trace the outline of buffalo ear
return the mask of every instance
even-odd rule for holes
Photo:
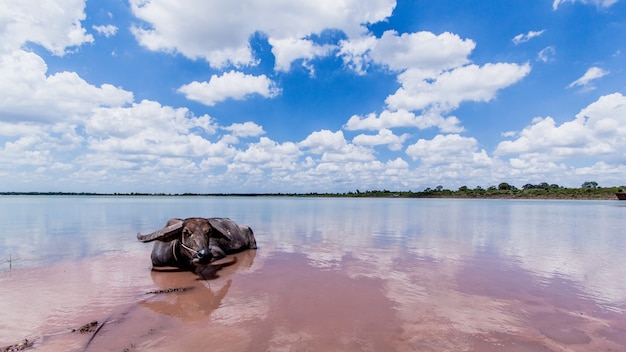
[[[183,221],[181,220],[161,229],[150,234],[145,235],[137,234],[137,239],[142,242],[150,242],[156,240],[166,241],[169,240],[180,232],[183,226]]]
[[[232,233],[238,230],[238,225],[233,221],[227,218],[211,218],[207,219],[209,223],[217,232],[217,237],[221,237],[229,241],[232,241]]]

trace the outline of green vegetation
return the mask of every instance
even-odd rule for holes
[[[580,188],[565,188],[556,184],[549,184],[545,182],[537,184],[526,184],[520,189],[505,182],[500,183],[496,186],[489,186],[486,190],[479,185],[472,189],[464,185],[455,191],[447,189],[440,185],[433,189],[427,188],[422,191],[398,191],[382,190],[352,191],[345,193],[319,193],[315,192],[307,193],[221,193],[217,194],[199,193],[166,194],[162,193],[94,193],[82,192],[78,193],[70,192],[0,192],[0,195],[44,195],[53,196],[57,195],[72,196],[186,196],[190,197],[203,196],[242,196],[246,197],[257,196],[325,197],[384,198],[474,198],[497,199],[600,199],[612,200],[616,199],[615,192],[626,190],[626,186],[616,187],[600,187],[596,181],[585,181]]]
[[[380,191],[350,192],[342,196],[359,197],[389,197],[412,198],[474,198],[497,199],[581,199],[616,200],[615,193],[626,189],[626,187],[602,187],[566,188],[553,184],[525,185],[520,189],[507,183],[501,183],[497,186],[491,186],[485,189],[480,186],[471,189],[466,186],[462,186],[456,191],[445,189],[439,186],[434,189],[428,188],[420,192],[391,192],[387,190]]]

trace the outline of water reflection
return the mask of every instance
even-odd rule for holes
[[[194,276],[191,272],[153,269],[150,275],[157,289],[151,291],[155,297],[140,302],[143,306],[161,314],[175,317],[185,322],[195,321],[208,318],[222,303],[232,284],[231,276],[238,271],[244,271],[253,265],[256,250],[249,250],[230,256],[213,265],[198,267]]]
[[[370,202],[361,200],[324,200],[317,204],[297,204],[289,203],[289,207],[276,212],[264,223],[260,223],[262,232],[268,236],[261,239],[279,251],[293,253],[305,253],[314,265],[319,267],[336,268],[347,254],[372,265],[367,275],[384,278],[395,261],[411,255],[421,259],[462,265],[464,261],[475,256],[496,255],[534,274],[541,280],[564,276],[583,286],[588,293],[603,303],[622,304],[626,299],[626,267],[621,264],[621,254],[626,248],[626,240],[620,235],[619,224],[623,208],[611,206],[611,202],[507,201],[429,200],[374,200]]]
[[[364,199],[257,198],[55,198],[45,201],[18,198],[16,207],[0,198],[0,217],[14,232],[0,239],[1,253],[17,253],[25,258],[39,256],[46,264],[58,258],[71,262],[77,257],[101,257],[101,252],[142,258],[144,266],[130,270],[118,262],[112,271],[104,265],[86,265],[84,275],[97,277],[99,286],[111,276],[112,287],[127,287],[134,292],[185,287],[189,290],[151,296],[121,295],[123,301],[136,308],[117,314],[124,317],[102,331],[103,337],[115,336],[139,350],[203,348],[201,341],[211,340],[213,350],[281,350],[296,346],[301,349],[460,351],[551,351],[624,350],[626,345],[626,268],[620,261],[626,242],[620,231],[624,208],[609,202]],[[253,227],[260,250],[238,253],[236,262],[217,271],[200,273],[206,280],[199,280],[192,273],[149,272],[149,248],[137,242],[134,234],[155,228],[171,217],[224,216]],[[75,307],[65,303],[58,308],[77,313],[94,299],[78,299]],[[0,291],[1,301],[13,306],[22,296]],[[1,280],[27,290],[0,268]],[[30,284],[55,292],[58,285],[35,281]],[[150,282],[139,287],[132,279],[144,275]],[[73,202],[68,213],[58,212],[63,206]],[[92,289],[83,291],[87,297],[99,295]],[[16,320],[18,310],[4,306]],[[102,306],[114,304],[114,300],[100,299]],[[58,277],[55,270],[49,270],[50,278]]]

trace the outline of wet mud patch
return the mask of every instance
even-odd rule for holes
[[[82,334],[91,333],[95,332],[102,324],[99,324],[98,321],[93,321],[91,322],[86,324],[80,327],[75,329],[71,329],[71,332],[78,332]]]
[[[34,342],[27,339],[24,339],[24,340],[18,343],[8,346],[4,347],[0,347],[0,352],[11,352],[22,351],[27,349],[33,346]]]
[[[152,291],[146,292],[146,294],[167,294],[177,292],[184,292],[193,288],[194,287],[178,287],[174,288],[163,289]]]
[[[583,344],[589,344],[591,340],[590,336],[583,331],[593,328],[588,320],[582,319],[582,315],[577,316],[573,314],[567,314],[558,312],[552,313],[541,313],[535,314],[532,318],[538,329],[541,334],[555,341],[566,345]]]
[[[87,347],[91,341],[107,321],[100,323],[97,321],[92,321],[77,327],[68,329],[65,331],[60,331],[44,335],[29,339],[25,339],[15,344],[4,347],[0,347],[0,352],[8,352],[23,351],[42,344],[45,340],[50,339],[63,334],[68,334],[75,333],[83,335],[91,335],[87,343]]]
[[[509,334],[493,332],[482,336],[476,336],[471,339],[469,350],[473,352],[552,352],[555,351],[541,341],[538,341],[528,336],[521,336]]]
[[[486,260],[481,264],[452,261],[426,261],[414,256],[408,256],[386,267],[348,253],[326,265],[303,253],[272,252],[255,259],[255,251],[237,254],[237,261],[216,271],[209,267],[211,281],[193,273],[181,271],[151,272],[149,262],[131,268],[138,258],[98,258],[82,263],[17,274],[21,292],[46,289],[47,295],[31,309],[20,294],[2,292],[3,296],[22,308],[0,302],[0,308],[10,313],[10,318],[24,324],[16,330],[3,330],[13,327],[4,316],[0,317],[0,346],[38,351],[83,351],[87,345],[89,351],[152,351],[185,350],[238,351],[261,350],[337,350],[352,351],[375,350],[437,352],[442,351],[481,352],[620,351],[626,346],[626,316],[620,312],[607,313],[591,300],[585,298],[565,281],[552,285],[538,281],[526,271],[512,265],[504,266],[495,259]],[[74,279],[81,271],[87,274]]]

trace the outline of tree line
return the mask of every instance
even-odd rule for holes
[[[0,192],[0,195],[43,195],[54,196],[58,195],[73,196],[243,196],[247,197],[256,196],[295,197],[382,197],[405,198],[520,198],[573,199],[615,199],[615,192],[622,192],[626,187],[600,187],[596,181],[586,181],[578,188],[568,188],[555,184],[544,182],[536,184],[528,183],[519,188],[506,182],[501,182],[497,186],[493,185],[486,188],[479,186],[472,188],[461,186],[455,191],[444,188],[441,184],[433,188],[428,187],[421,191],[392,191],[387,189],[379,190],[354,191],[333,193],[323,192],[295,193],[194,193],[190,192],[182,193],[141,193],[137,192],[127,193],[64,192]]]

